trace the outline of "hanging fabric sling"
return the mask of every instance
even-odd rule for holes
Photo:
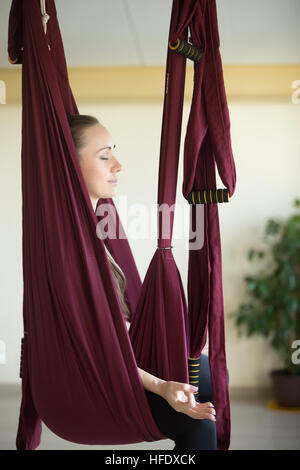
[[[167,57],[158,187],[158,204],[171,206],[175,203],[187,58],[194,60],[194,90],[184,146],[184,175],[182,192],[191,208],[191,227],[196,222],[196,213],[199,208],[204,220],[204,239],[201,247],[189,251],[188,304],[171,248],[174,212],[163,209],[158,220],[158,245],[142,283],[125,233],[112,199],[100,199],[95,215],[82,175],[66,115],[79,113],[69,83],[64,52],[54,0],[40,3],[36,0],[13,0],[10,10],[8,48],[10,63],[22,64],[22,152],[23,306],[24,337],[22,341],[22,397],[16,445],[18,449],[35,449],[40,442],[42,420],[56,435],[73,442],[84,444],[122,444],[165,439],[152,417],[137,366],[166,380],[189,383],[189,364],[200,355],[209,330],[209,354],[219,449],[228,449],[230,440],[230,411],[225,350],[220,238],[217,202],[227,202],[235,190],[235,170],[230,141],[230,125],[221,64],[215,0],[173,0]],[[133,318],[128,333],[106,253],[107,246],[127,278],[126,299]],[[96,212],[104,206],[109,227],[115,226],[117,237],[109,236],[104,240],[99,237],[97,229],[105,216]],[[216,190],[215,162],[225,188]],[[164,239],[163,226],[170,222],[170,234]],[[190,27],[192,46],[187,36]]]

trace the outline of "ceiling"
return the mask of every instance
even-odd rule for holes
[[[55,0],[68,66],[142,66],[165,65],[172,0]],[[259,64],[300,63],[300,0],[217,0],[217,6],[222,59],[224,64]],[[8,19],[11,0],[0,0],[0,67],[10,67],[7,58],[7,41]]]

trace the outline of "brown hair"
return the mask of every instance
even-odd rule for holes
[[[85,144],[84,131],[89,127],[98,124],[102,124],[95,117],[88,115],[83,115],[80,114],[76,115],[67,115],[74,143],[77,153],[79,160],[82,158],[80,153]],[[126,320],[131,321],[131,313],[125,300],[126,278],[123,272],[114,259],[106,246],[104,244],[108,258],[111,268],[114,281],[120,301],[124,314]]]
[[[88,115],[83,115],[77,114],[79,115],[67,115],[73,139],[77,154],[81,161],[81,149],[85,146],[84,131],[88,128],[97,124],[101,124],[98,119],[92,116]]]

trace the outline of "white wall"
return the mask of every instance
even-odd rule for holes
[[[253,269],[246,259],[247,250],[260,244],[266,220],[271,217],[286,216],[291,212],[293,199],[300,196],[299,180],[300,168],[300,143],[299,136],[300,106],[282,102],[230,102],[230,110],[233,148],[237,172],[237,184],[236,191],[229,204],[219,205],[219,211],[222,242],[225,315],[235,310],[244,297],[245,290],[243,277]],[[1,223],[0,242],[1,265],[0,278],[0,340],[6,344],[6,363],[2,365],[0,353],[0,383],[18,383],[20,344],[23,329],[22,320],[22,212],[20,159],[21,143],[21,106],[0,105],[0,127],[1,131],[0,152]],[[115,202],[119,204],[119,196],[128,196],[128,206],[135,203],[152,204],[157,203],[157,186],[161,125],[163,103],[137,103],[124,102],[120,104],[113,103],[91,104],[77,103],[82,114],[94,114],[109,129],[117,146],[116,154],[123,166]],[[230,373],[230,385],[235,386],[269,385],[268,373],[269,369],[280,367],[277,357],[262,338],[238,339],[232,319],[226,318],[226,334],[227,360]],[[144,240],[129,240],[142,278],[145,274],[156,247],[156,227],[151,237]],[[186,287],[187,253],[184,239],[174,240],[174,255]],[[177,203],[183,207],[187,204],[181,194],[182,176],[182,146],[177,191]],[[185,133],[190,104],[186,103],[184,110],[182,145]]]

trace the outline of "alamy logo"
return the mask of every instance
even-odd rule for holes
[[[297,350],[293,352],[293,353],[291,357],[291,362],[296,365],[300,364],[300,340],[294,340],[291,346],[294,350],[295,349]],[[299,348],[297,349],[295,348]]]
[[[292,93],[291,100],[294,105],[295,104],[299,104],[300,102],[300,80],[295,80],[294,82],[293,80],[291,87],[297,89]]]
[[[157,203],[150,206],[143,204],[138,204],[128,205],[127,196],[121,196],[119,199],[119,207],[118,212],[122,223],[117,228],[117,215],[114,207],[109,204],[100,204],[97,208],[96,214],[101,220],[97,223],[96,232],[98,238],[123,239],[127,236],[131,239],[156,239],[157,235],[157,225],[159,216],[161,232],[159,238],[169,240],[172,233],[173,239],[185,239],[187,250],[200,250],[204,244],[204,206],[199,204],[194,207],[194,227],[191,227],[191,213],[193,206],[176,204],[176,223],[173,231],[173,224],[175,208],[175,203],[171,206],[165,203],[161,204],[158,208]]]
[[[6,346],[4,341],[2,340],[0,340],[0,364],[6,364]]]
[[[2,80],[0,80],[0,104],[6,104],[6,85],[4,81]]]

